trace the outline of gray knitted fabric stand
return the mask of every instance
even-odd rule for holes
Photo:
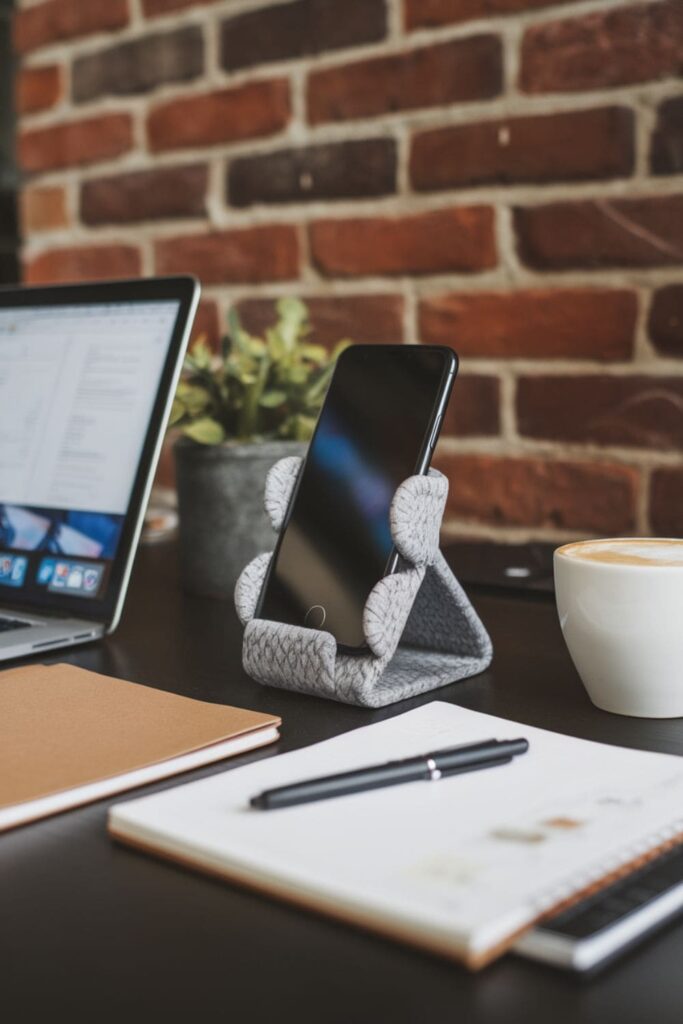
[[[369,707],[380,707],[482,672],[490,663],[493,654],[490,638],[440,551],[439,532],[449,485],[445,476],[431,469],[428,476],[409,477],[396,491],[390,513],[392,538],[401,557],[398,571],[381,579],[370,592],[364,609],[363,627],[370,654],[349,655],[338,652],[334,636],[324,631],[258,619],[254,615],[271,556],[262,553],[245,567],[235,588],[235,608],[244,627],[243,664],[247,674],[260,683]],[[265,507],[276,532],[281,528],[302,461],[296,457],[284,458],[271,469],[266,482]]]

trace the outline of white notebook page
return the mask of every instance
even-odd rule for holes
[[[292,898],[399,933],[460,956],[479,957],[534,920],[540,912],[683,829],[683,758],[629,750],[571,738],[435,701],[418,709],[313,746],[112,808],[109,828],[117,834]],[[469,742],[520,737],[529,739],[530,751],[507,765],[432,782],[418,782],[276,811],[250,809],[249,798],[268,787]]]

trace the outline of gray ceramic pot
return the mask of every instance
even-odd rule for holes
[[[273,549],[275,537],[263,507],[265,478],[272,465],[281,458],[292,455],[303,456],[308,448],[306,443],[281,441],[247,444],[202,445],[181,437],[174,447],[178,494],[181,578],[185,589],[194,593],[231,598],[237,578],[242,569],[256,554]]]

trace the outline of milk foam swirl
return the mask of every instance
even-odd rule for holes
[[[612,564],[657,567],[683,567],[683,539],[669,539],[626,538],[578,542],[561,547],[558,551],[564,556],[579,560]]]

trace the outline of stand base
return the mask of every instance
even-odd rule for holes
[[[236,610],[244,626],[243,663],[246,672],[258,682],[360,706],[381,707],[483,672],[491,662],[492,646],[488,634],[438,547],[439,528],[447,493],[447,480],[433,470],[428,476],[411,477],[398,488],[391,507],[392,536],[402,559],[398,571],[378,581],[368,597],[363,614],[363,627],[370,653],[358,655],[339,654],[334,636],[326,632],[255,618],[254,614],[271,558],[266,554],[257,556],[242,572],[235,591]],[[266,508],[276,529],[281,525],[300,464],[298,459],[286,459],[272,468],[266,487]]]

